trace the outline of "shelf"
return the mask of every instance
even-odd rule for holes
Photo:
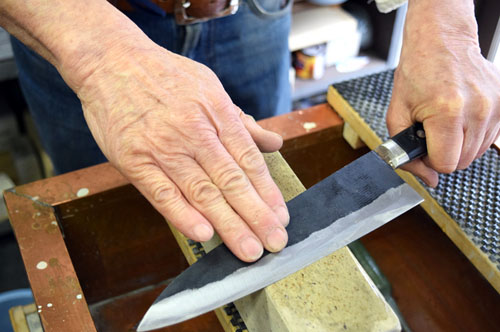
[[[295,101],[322,93],[326,93],[329,86],[334,83],[367,75],[388,69],[387,61],[370,55],[365,55],[368,57],[369,61],[367,65],[360,69],[348,72],[339,72],[336,66],[334,66],[327,68],[323,77],[317,80],[305,80],[296,78],[294,88],[292,92],[292,100]]]

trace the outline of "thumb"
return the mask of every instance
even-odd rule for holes
[[[248,131],[261,152],[274,152],[280,149],[283,143],[282,137],[278,134],[274,132],[264,129],[255,121],[253,117],[244,113],[240,110],[240,117],[245,127]]]
[[[411,116],[411,111],[401,99],[397,95],[393,94],[393,97],[389,106],[386,119],[388,130],[391,137],[411,126],[414,122]],[[428,165],[427,156],[413,161],[402,166],[401,169],[405,170],[420,178],[430,187],[436,187],[439,180],[438,173]],[[424,124],[424,131],[425,129],[425,122]],[[428,142],[426,146],[429,146]]]

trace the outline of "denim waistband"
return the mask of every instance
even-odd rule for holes
[[[284,0],[284,4],[282,6],[283,0],[240,0],[240,2],[246,2],[251,10],[258,16],[264,18],[278,18],[286,14],[291,7],[294,0]],[[158,15],[164,17],[168,14],[164,10],[152,2],[148,0],[128,0],[132,7],[133,7],[137,10],[146,11],[152,14]],[[269,8],[270,2],[275,2],[277,8]]]

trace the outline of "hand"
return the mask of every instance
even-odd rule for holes
[[[19,6],[15,0],[3,0],[0,7],[0,23],[18,38],[38,52],[56,67],[66,82],[79,96],[89,128],[104,154],[141,192],[162,215],[187,236],[198,241],[205,241],[211,238],[215,229],[229,248],[242,260],[253,261],[261,256],[263,247],[273,252],[281,250],[288,241],[284,226],[290,218],[280,192],[270,176],[263,158],[256,145],[263,151],[277,151],[283,142],[280,136],[264,130],[234,105],[214,74],[205,66],[171,53],[155,44],[134,24],[107,1],[97,0],[80,1],[72,0],[53,2],[34,0],[27,6]]]
[[[404,43],[399,66],[395,73],[393,94],[387,117],[387,124],[391,137],[417,121],[423,123],[427,138],[428,156],[408,164],[403,168],[418,176],[430,186],[435,187],[439,181],[437,172],[447,173],[466,168],[472,161],[483,154],[499,135],[500,127],[500,72],[494,65],[482,57],[475,32],[467,33],[467,29],[454,31],[432,24],[433,19],[427,15],[421,17],[411,16],[410,11],[405,29]],[[425,25],[420,19],[428,20]]]
[[[128,178],[159,212],[186,236],[197,241],[207,241],[212,237],[214,228],[234,254],[244,261],[254,261],[262,255],[263,247],[272,252],[280,251],[288,241],[285,227],[290,219],[281,193],[273,181],[258,147],[265,152],[277,151],[282,145],[281,136],[263,129],[251,118],[234,105],[214,73],[207,67],[159,47],[148,40],[130,47],[110,48],[95,64],[89,65],[92,69],[75,85],[82,103],[86,120],[98,144],[108,159]]]

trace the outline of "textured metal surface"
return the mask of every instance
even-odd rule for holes
[[[486,254],[496,267],[500,270],[500,157],[496,149],[490,148],[481,158],[475,161],[465,170],[440,175],[440,181],[438,187],[434,189],[424,185],[431,195],[458,224],[474,243],[478,247]],[[336,84],[334,86],[343,97],[358,113],[376,134],[384,141],[389,137],[385,121],[385,115],[391,99],[394,71],[390,70],[376,74]]]

